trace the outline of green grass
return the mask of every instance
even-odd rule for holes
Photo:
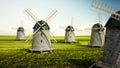
[[[39,54],[41,53],[31,53],[27,52],[28,50],[31,46],[31,41],[26,42],[22,41],[15,41],[15,36],[0,36],[0,68],[2,67],[5,68],[87,68],[98,60],[100,60],[102,56],[103,49],[101,48],[94,48],[88,47],[89,42],[90,40],[90,36],[77,36],[76,39],[79,42],[75,43],[62,43],[64,37],[60,36],[55,37],[58,42],[56,44],[52,39],[52,46],[55,48],[53,52],[49,53]]]

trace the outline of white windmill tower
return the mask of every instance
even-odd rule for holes
[[[75,37],[75,35],[74,30],[75,30],[73,26],[72,27],[73,19],[72,17],[71,19],[71,25],[67,26],[65,30],[65,35],[64,42],[71,43],[76,42]]]
[[[105,3],[98,0],[94,0],[93,5],[92,3],[92,7],[101,11],[105,12],[109,14],[111,14],[111,15],[108,21],[105,26],[106,27],[106,31],[105,35],[106,33],[105,37],[104,50],[102,60],[94,64],[90,67],[88,68],[92,68],[93,66],[94,65],[95,65],[102,68],[120,68],[120,11],[119,11],[120,9],[117,9]]]
[[[21,24],[19,28],[18,26],[17,33],[16,40],[21,40],[19,41],[24,40],[25,40],[25,31],[22,25],[23,25],[23,21],[21,21]]]
[[[91,31],[91,36],[90,45],[88,46],[97,47],[102,47],[104,44],[104,28],[101,23],[102,23],[102,19],[101,21],[102,17],[101,19],[101,13],[99,11],[98,15],[99,23],[94,24],[91,30],[92,32]]]
[[[52,45],[51,47],[50,34],[49,30],[50,28],[48,24],[47,24],[50,20],[54,18],[57,12],[57,10],[53,10],[47,17],[47,18],[44,19],[46,20],[38,20],[37,17],[34,16],[30,11],[31,10],[26,9],[25,12],[30,18],[31,16],[31,18],[35,23],[36,21],[36,23],[33,28],[34,29],[33,33],[34,31],[33,35],[32,46],[33,47],[29,49],[30,51],[31,52],[38,51],[42,53],[43,52],[51,52],[53,49]]]

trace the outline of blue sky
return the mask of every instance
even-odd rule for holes
[[[14,35],[16,34],[16,30],[11,29],[11,27],[16,27],[16,28],[20,26],[21,20],[24,22],[23,25],[24,28],[30,32],[26,32],[26,36],[27,35],[32,31],[32,27],[33,27],[35,23],[34,23],[24,14],[24,10],[27,8],[36,16],[41,20],[45,18],[53,9],[57,9],[58,10],[58,14],[57,15],[53,20],[48,23],[51,29],[50,31],[54,34],[57,35],[64,35],[64,29],[59,28],[59,26],[63,26],[65,27],[69,25],[70,25],[71,16],[72,17],[74,17],[74,21],[73,26],[78,29],[83,29],[85,27],[91,26],[96,23],[98,23],[98,19],[97,12],[92,9],[91,6],[93,0],[0,0],[0,31],[0,35],[6,34],[4,35]],[[99,1],[104,1],[106,3],[116,7],[120,7],[120,0],[101,0]],[[108,16],[104,15],[102,15],[102,21],[104,25],[107,21],[109,17],[109,14]],[[87,33],[90,34],[90,32],[88,32],[86,33],[81,31],[79,32],[76,31],[76,35],[87,34]]]

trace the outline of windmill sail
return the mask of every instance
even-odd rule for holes
[[[36,23],[33,28],[34,29],[33,34],[32,47],[30,50],[31,52],[34,51],[38,51],[43,52],[47,51],[48,52],[49,51],[50,53],[53,49],[51,45],[50,36],[49,28],[50,30],[50,28],[48,24],[47,24],[54,16],[55,18],[55,16],[57,12],[57,10],[52,11],[47,17],[45,20],[37,20],[39,19],[35,16],[34,16],[28,9],[24,11],[28,14],[26,15],[30,15],[28,16],[32,18],[31,19],[35,21]]]
[[[120,68],[120,41],[119,43],[120,37],[120,11],[117,9],[104,3],[99,0],[95,0],[95,1],[92,5],[92,7],[108,13],[112,15],[111,16],[105,25],[106,29],[105,41],[104,46],[104,50],[102,60],[96,63],[96,66],[103,68]]]
[[[17,28],[17,33],[16,40],[22,41],[25,40],[25,29],[23,27],[23,21],[21,21],[20,25],[21,26]]]
[[[75,33],[74,32],[75,30],[73,26],[72,27],[73,23],[73,18],[72,16],[70,23],[70,25],[66,27],[65,31],[65,35],[64,42],[67,43],[72,43],[76,42],[75,37]]]
[[[98,0],[94,0],[92,5],[91,6],[96,9],[100,10],[104,12],[106,12],[110,14],[113,14],[115,16],[110,16],[115,19],[120,20],[119,16],[120,18],[120,14],[115,12],[119,11],[120,10],[107,4],[103,2]]]

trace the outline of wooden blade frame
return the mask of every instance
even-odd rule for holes
[[[29,36],[32,35],[32,36],[42,27],[45,23],[42,24],[42,25],[38,23],[39,19],[35,16],[34,16],[30,10],[27,9],[26,8],[25,13],[28,17],[32,19],[32,21],[33,21],[39,25],[40,27],[35,31],[33,32],[35,33],[30,33]],[[29,38],[26,40],[26,43],[29,39]]]
[[[98,9],[102,11],[106,12],[110,14],[113,14],[116,15],[111,17],[117,20],[120,20],[120,14],[119,14],[115,12],[119,10],[107,4],[105,4],[105,3],[98,0],[94,0],[92,5],[91,6],[96,9]]]
[[[44,19],[46,22],[49,22],[56,16],[58,11],[55,9]]]
[[[32,21],[36,22],[35,23],[39,21],[39,19],[35,16],[34,16],[30,10],[27,9],[26,8],[25,13],[28,17],[32,19]]]
[[[20,25],[20,27],[23,27],[23,20],[21,20]]]
[[[98,12],[98,19],[100,24],[102,24],[102,21],[101,12]]]
[[[40,27],[35,31],[34,30],[33,36],[41,27],[42,29],[42,27],[45,23],[42,24],[42,25],[38,23],[39,19],[34,15],[32,13],[30,10],[26,9],[25,12],[27,15],[29,17],[37,23]]]
[[[71,21],[70,25],[72,26],[74,21],[74,19],[75,18],[71,17]]]
[[[50,35],[52,36],[54,41],[57,42],[57,39],[56,41],[55,37],[53,33],[49,31]]]
[[[32,19],[32,21],[36,22],[40,27],[35,31],[34,32],[32,35],[32,36],[38,32],[40,28],[42,28],[45,24],[44,22],[42,25],[37,22],[39,21],[37,17],[32,14],[33,13],[29,11],[31,10],[26,9],[25,12],[26,15]],[[45,17],[45,21],[48,22],[56,16],[57,12],[57,10],[53,10],[47,17],[46,19]],[[28,40],[29,39],[25,40],[28,41]]]
[[[54,17],[55,17],[55,16],[57,12],[57,10],[53,10],[47,17],[45,21],[48,22]],[[33,35],[38,32],[40,28],[42,28],[45,24],[44,22],[42,25],[38,23],[36,23],[40,26],[33,34]]]

